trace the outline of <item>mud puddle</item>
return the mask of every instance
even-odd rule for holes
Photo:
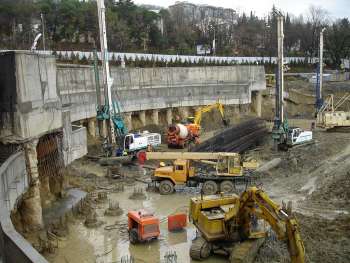
[[[130,255],[134,257],[136,263],[143,262],[152,263],[163,262],[164,256],[167,252],[176,252],[177,256],[177,262],[186,263],[192,262],[189,255],[189,251],[192,239],[196,237],[196,229],[190,222],[186,228],[180,232],[168,232],[167,227],[167,216],[174,213],[188,213],[189,200],[194,195],[191,193],[180,192],[166,196],[162,196],[154,192],[145,192],[146,196],[145,200],[133,200],[129,198],[136,189],[145,188],[145,184],[138,183],[133,186],[126,186],[123,192],[109,194],[108,199],[113,202],[118,202],[121,209],[123,209],[123,214],[119,216],[105,216],[104,211],[108,206],[108,202],[99,205],[96,211],[99,220],[104,221],[103,225],[97,228],[88,228],[84,226],[83,220],[76,220],[73,224],[69,226],[70,231],[65,240],[60,242],[60,246],[55,255],[49,257],[50,262],[60,263],[75,262],[91,262],[103,263],[120,262],[121,258]],[[141,208],[151,211],[160,219],[161,236],[158,240],[154,240],[143,244],[131,245],[129,241],[127,229],[127,214],[128,210],[136,210]],[[202,262],[213,263],[228,262],[224,257],[213,256]]]

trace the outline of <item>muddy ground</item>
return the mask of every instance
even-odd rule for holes
[[[179,263],[187,263],[192,262],[189,256],[189,247],[195,235],[195,228],[190,223],[183,232],[171,233],[167,231],[166,217],[175,212],[187,212],[190,198],[199,194],[199,188],[179,188],[175,194],[168,196],[161,196],[156,192],[146,190],[151,171],[134,165],[117,167],[114,172],[122,177],[118,179],[107,178],[107,168],[99,166],[95,161],[85,157],[72,163],[67,169],[65,176],[67,183],[68,197],[58,202],[66,202],[66,219],[56,231],[54,249],[41,251],[49,261],[58,263],[77,262],[90,262],[107,263],[118,262],[127,255],[133,255],[136,263],[143,262],[152,263],[164,262],[164,255],[168,252],[176,252]],[[283,201],[292,201],[295,215],[299,223],[306,250],[306,262],[350,262],[350,133],[333,133],[317,130],[314,133],[315,143],[307,146],[294,148],[287,152],[274,153],[270,137],[267,137],[262,145],[245,153],[246,157],[253,158],[262,164],[276,158],[283,159],[278,167],[260,175],[258,183],[272,199],[279,203]],[[311,124],[314,110],[313,85],[299,79],[287,81],[288,90],[292,95],[287,103],[290,123],[307,129]],[[155,213],[161,220],[161,238],[157,241],[136,245],[129,245],[126,222],[127,222],[127,210],[145,208]],[[260,263],[275,262],[290,262],[286,245],[276,239],[272,231],[259,252],[256,261]],[[81,197],[83,193],[107,193],[107,199],[95,200],[92,203],[93,210],[88,217],[84,212],[70,209],[77,201],[71,194]],[[217,112],[203,118],[204,132],[203,138],[208,138],[221,128]],[[339,96],[350,89],[349,82],[335,84],[331,83],[325,85],[326,92],[336,91]],[[273,101],[268,93],[263,96],[263,116],[269,121],[273,110]],[[45,218],[47,222],[61,220],[63,213],[59,203],[57,207],[47,212]],[[117,202],[122,211],[122,215],[106,216],[104,211]],[[98,141],[89,139],[89,156],[101,153]],[[234,123],[241,119],[234,108],[228,108],[229,113]],[[213,256],[204,263],[228,262],[224,257]],[[96,227],[86,227],[85,222],[87,217],[96,222]],[[27,234],[27,238],[37,246],[38,242],[37,236]],[[159,127],[147,127],[151,131],[164,131],[164,127]],[[135,195],[130,199],[134,192],[138,192],[135,200]],[[158,165],[153,161],[149,166]],[[161,146],[164,151],[167,146]]]
[[[108,202],[98,204],[96,211],[98,220],[103,224],[96,228],[87,228],[84,224],[84,218],[75,217],[69,224],[69,233],[59,243],[59,247],[54,254],[44,253],[51,262],[75,262],[77,256],[81,262],[117,262],[125,255],[133,255],[137,262],[162,262],[165,252],[176,251],[178,258],[178,262],[184,263],[191,262],[188,252],[192,240],[195,236],[195,229],[190,223],[184,232],[172,233],[167,232],[166,218],[169,214],[180,211],[187,212],[190,197],[198,194],[199,189],[193,188],[178,189],[176,194],[168,196],[160,196],[157,192],[147,192],[145,182],[149,176],[149,171],[135,166],[127,166],[119,168],[119,172],[125,179],[106,179],[107,167],[101,167],[94,162],[84,158],[73,163],[68,171],[67,176],[69,183],[72,187],[79,187],[86,191],[107,191],[109,200],[118,201],[124,213],[119,216],[110,217],[103,214],[108,207]],[[279,203],[283,201],[293,201],[293,209],[299,222],[306,249],[306,262],[350,262],[350,205],[349,200],[350,190],[349,186],[350,166],[350,136],[346,133],[330,133],[322,131],[314,131],[315,144],[292,149],[288,152],[280,152],[276,154],[273,150],[269,138],[257,149],[246,154],[262,163],[277,157],[283,158],[281,164],[276,168],[262,175],[259,183],[272,199]],[[154,212],[161,220],[161,240],[135,246],[129,244],[126,229],[126,214],[128,209],[146,208]],[[276,240],[275,235],[271,232],[269,237],[259,253],[256,262],[289,262],[288,252],[284,243]],[[145,197],[140,200],[130,199],[133,192],[142,189]],[[210,263],[219,262],[227,262],[225,258],[214,256],[202,262]],[[112,187],[119,184],[124,184],[124,191],[113,192]]]

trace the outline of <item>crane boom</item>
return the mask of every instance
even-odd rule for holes
[[[146,152],[146,159],[149,160],[173,160],[177,159],[188,160],[213,160],[220,159],[226,157],[237,157],[241,156],[237,153],[219,152]]]

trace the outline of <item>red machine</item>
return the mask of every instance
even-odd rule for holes
[[[190,123],[186,124],[176,124],[169,126],[167,134],[167,137],[168,147],[176,147],[185,148],[188,144],[192,142],[197,143],[199,142],[199,134],[200,126],[196,124]]]
[[[144,210],[137,211],[128,211],[128,225],[129,237],[130,243],[134,244],[158,238],[160,234],[159,224],[160,224],[159,219],[152,214]]]
[[[187,215],[183,213],[178,213],[180,214],[176,214],[170,215],[168,217],[168,231],[177,231],[181,230],[185,228],[187,224]]]

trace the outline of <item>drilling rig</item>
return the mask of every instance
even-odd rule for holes
[[[289,127],[288,121],[285,115],[284,94],[284,65],[283,44],[284,36],[283,27],[284,17],[279,11],[277,14],[277,25],[278,59],[276,75],[275,105],[275,114],[274,125],[272,131],[272,137],[274,141],[275,148],[282,149],[286,149],[295,145],[304,144],[312,142],[312,131],[305,131],[298,127]]]
[[[105,16],[105,9],[104,0],[98,0],[97,3],[101,50],[102,70],[102,80],[104,91],[104,104],[102,104],[102,100],[100,92],[97,61],[97,55],[95,52],[95,64],[94,62],[96,84],[97,104],[97,120],[103,123],[103,127],[106,127],[106,137],[103,144],[103,147],[106,157],[110,157],[114,155],[118,156],[125,155],[136,155],[141,150],[145,150],[150,146],[154,147],[161,144],[161,135],[158,133],[150,133],[146,131],[139,133],[129,133],[121,113],[120,104],[120,99],[112,100],[112,90],[113,78],[111,78],[110,73],[108,54],[107,40]],[[114,94],[117,98],[117,93]],[[118,147],[114,148],[115,144]]]

